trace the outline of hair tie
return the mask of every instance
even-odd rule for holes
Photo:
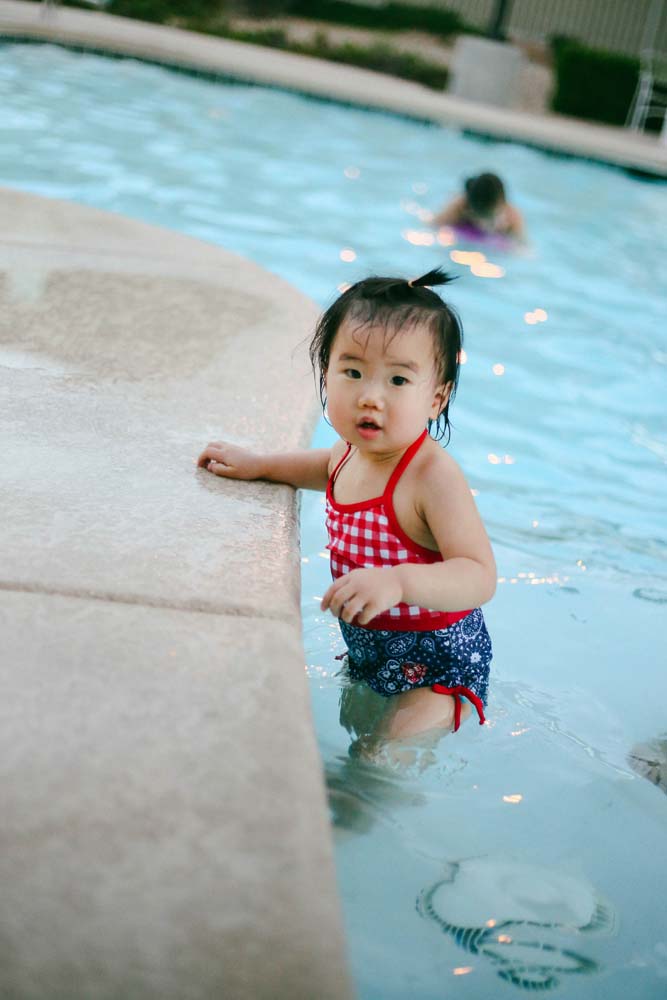
[[[407,281],[407,283],[410,288],[414,288],[414,282],[418,280],[417,278],[412,278]]]

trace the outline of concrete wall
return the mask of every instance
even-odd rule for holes
[[[349,995],[325,794],[311,720],[300,633],[298,540],[295,495],[288,487],[227,482],[195,468],[196,455],[216,435],[270,449],[306,445],[316,416],[314,388],[302,342],[317,315],[314,305],[276,277],[220,248],[91,209],[1,189],[0,344],[2,538],[0,704],[0,997],[16,1000],[267,998],[341,998]]]

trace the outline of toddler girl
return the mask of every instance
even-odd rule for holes
[[[490,543],[460,468],[431,435],[449,438],[449,408],[457,386],[463,335],[457,315],[430,287],[451,280],[439,269],[413,280],[372,277],[350,286],[321,317],[309,350],[319,376],[321,400],[340,439],[332,448],[262,456],[222,441],[208,444],[197,464],[218,476],[239,479],[263,479],[326,492],[326,519],[333,582],[320,603],[337,617],[348,649],[348,674],[393,701],[383,736],[400,739],[434,728],[457,728],[473,706],[483,724],[492,647],[479,605],[489,600],[495,591],[496,571]]]
[[[465,180],[464,191],[449,202],[434,218],[432,224],[436,227],[451,225],[456,226],[470,227],[482,234],[496,234],[520,240],[525,239],[524,223],[521,214],[515,206],[507,201],[504,184],[498,176],[492,173],[482,173]]]

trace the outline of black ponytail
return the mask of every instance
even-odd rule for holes
[[[411,279],[406,283],[412,288],[424,287],[428,288],[450,283],[458,278],[458,276],[449,274],[440,267],[438,267],[417,278]]]

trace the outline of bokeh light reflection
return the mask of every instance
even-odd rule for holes
[[[432,246],[435,242],[435,236],[431,231],[415,230],[403,230],[401,235],[406,241],[415,246]]]

